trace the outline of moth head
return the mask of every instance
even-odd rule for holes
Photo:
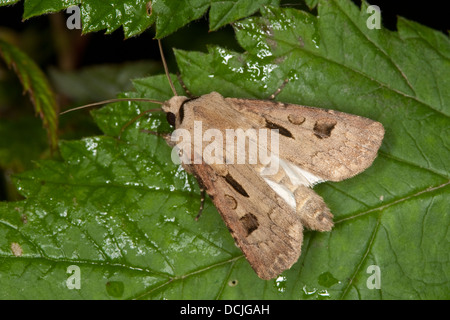
[[[183,105],[184,102],[190,98],[183,96],[175,96],[163,103],[162,108],[166,114],[167,118],[167,120],[172,126],[176,127],[177,121],[179,121],[180,117],[180,109]]]

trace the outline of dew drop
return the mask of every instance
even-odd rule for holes
[[[314,294],[314,292],[315,294],[317,290],[318,289],[314,288],[311,290],[308,289],[306,285],[303,286],[303,291],[305,295],[310,296]]]
[[[275,279],[275,288],[276,288],[278,292],[283,293],[286,291],[286,286],[287,280],[285,276],[280,276]]]

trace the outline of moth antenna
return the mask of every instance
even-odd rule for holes
[[[187,87],[183,81],[179,72],[177,72],[177,78],[182,87],[187,95],[190,97],[188,98],[194,98],[194,97]]]
[[[167,65],[164,55],[161,42],[159,38],[158,40],[158,43],[161,57],[164,69],[169,82],[171,88],[174,94],[174,96],[178,96],[178,95],[175,88],[170,76]]]
[[[62,115],[70,112],[92,107],[106,104],[110,103],[126,101],[145,102],[150,102],[163,105],[163,102],[156,100],[144,98],[118,98],[116,99],[111,99],[98,102],[85,105],[66,110],[60,113],[60,115]]]
[[[163,133],[155,131],[148,130],[144,129],[141,129],[143,130],[139,130],[143,133],[151,134],[156,136],[161,137],[166,140],[170,140],[171,136],[171,134],[167,133]]]
[[[149,113],[154,112],[162,112],[162,110],[160,109],[150,109],[142,112],[132,119],[130,120],[123,126],[122,127],[118,136],[119,141],[120,140],[123,133],[127,127],[136,121],[140,118],[144,116]]]

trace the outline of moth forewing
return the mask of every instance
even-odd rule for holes
[[[204,163],[194,167],[194,173],[203,184],[218,209],[237,244],[241,249],[252,267],[261,279],[270,279],[275,277],[295,263],[300,255],[303,235],[303,227],[294,210],[287,205],[281,198],[277,196],[258,174],[250,166],[244,165],[227,166],[226,172],[219,170],[215,170],[213,166]]]
[[[228,98],[235,105],[245,118],[261,118],[271,127],[277,126],[283,129],[280,133],[280,153],[283,158],[323,180],[340,181],[351,177],[367,169],[372,163],[376,156],[384,135],[384,129],[381,123],[366,118],[337,111],[269,101]]]

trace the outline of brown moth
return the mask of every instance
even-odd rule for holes
[[[385,133],[381,123],[362,117],[341,112],[278,102],[271,100],[260,100],[225,98],[216,92],[193,98],[178,96],[168,75],[169,81],[175,96],[161,105],[175,131],[164,137],[170,146],[176,147],[174,133],[181,129],[195,137],[196,124],[201,123],[204,130],[217,130],[224,133],[228,130],[270,129],[270,134],[277,137],[279,149],[270,156],[279,164],[277,172],[267,173],[268,164],[259,161],[240,164],[235,161],[225,161],[221,163],[206,161],[203,157],[209,146],[204,144],[199,147],[193,142],[183,140],[184,147],[178,150],[181,156],[201,161],[182,162],[183,168],[196,177],[216,206],[237,244],[254,270],[261,279],[272,279],[293,265],[300,256],[304,228],[321,231],[330,231],[333,226],[333,216],[322,198],[311,189],[314,184],[325,181],[341,181],[362,172],[373,163]],[[236,142],[234,138],[219,147],[228,160],[236,160],[240,153],[230,154],[228,147]],[[249,144],[240,152],[248,152],[253,138],[247,136]],[[167,75],[168,71],[160,45],[163,64]]]
[[[278,172],[272,175],[260,175],[264,168],[261,164],[209,164],[204,161],[199,164],[182,164],[186,171],[195,175],[199,182],[205,189],[220,213],[237,244],[259,277],[263,279],[271,279],[292,266],[300,257],[303,234],[303,227],[313,230],[330,231],[333,226],[333,216],[322,198],[310,188],[316,183],[324,181],[340,181],[351,177],[363,171],[371,165],[376,156],[384,135],[384,130],[381,123],[365,118],[340,112],[271,101],[230,98],[225,98],[218,93],[213,92],[194,99],[177,95],[162,105],[175,129],[184,128],[194,135],[194,121],[201,121],[205,129],[240,129],[263,128],[278,129],[280,166]],[[192,144],[191,151],[196,148]]]

